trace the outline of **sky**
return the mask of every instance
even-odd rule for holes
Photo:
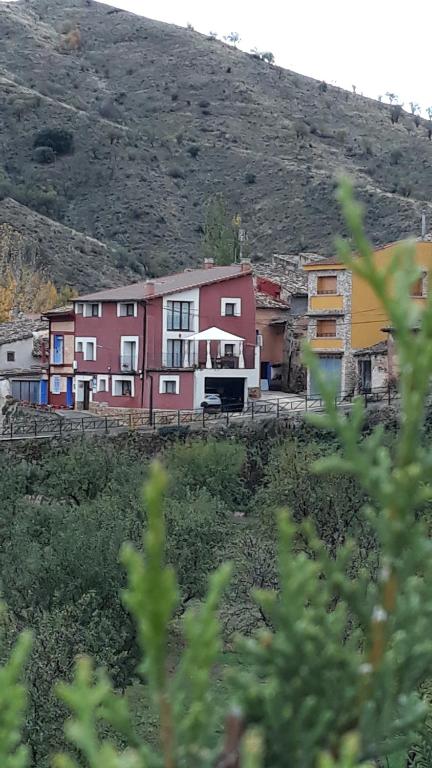
[[[184,26],[189,22],[200,32],[215,31],[220,37],[232,31],[238,32],[241,38],[240,47],[247,51],[253,48],[273,52],[277,65],[350,89],[355,85],[358,93],[375,98],[388,92],[397,94],[408,110],[410,101],[419,103],[424,110],[432,104],[431,60],[430,43],[432,20],[432,3],[428,0],[327,0],[266,0],[212,0],[115,0],[112,4],[151,18]]]

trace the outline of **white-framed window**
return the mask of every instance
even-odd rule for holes
[[[234,356],[235,352],[235,345],[232,343],[225,343],[224,346],[224,355],[229,357]]]
[[[51,377],[51,385],[50,389],[52,394],[60,394],[61,392],[61,376],[57,375],[55,375]]]
[[[78,354],[80,351],[83,355],[83,361],[96,361],[96,350],[97,348],[96,337],[76,337],[75,342],[75,350]]]
[[[75,305],[75,313],[78,314],[83,314],[83,309],[84,307],[83,302],[76,302]]]
[[[102,302],[87,302],[83,304],[83,316],[88,318],[91,317],[102,317]]]
[[[108,392],[108,388],[109,378],[107,375],[98,375],[97,378],[97,392]]]
[[[159,394],[174,394],[178,395],[180,392],[180,377],[175,375],[168,376],[160,376],[159,383]]]
[[[117,317],[137,317],[137,302],[117,302]]]
[[[227,316],[236,317],[241,316],[241,298],[221,298],[221,316]]]
[[[120,345],[120,358],[121,370],[125,372],[134,371],[138,371],[138,358],[139,336],[121,336]]]
[[[133,376],[112,376],[112,396],[134,397],[135,393],[135,384]]]

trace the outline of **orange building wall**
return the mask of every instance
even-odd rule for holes
[[[256,323],[257,329],[263,338],[263,345],[261,349],[261,360],[265,362],[269,362],[274,364],[283,362],[283,345],[284,331],[283,326],[270,326],[269,323],[276,318],[287,318],[287,313],[283,310],[279,311],[274,309],[260,308],[256,308]]]
[[[361,278],[353,274],[352,281],[352,328],[351,343],[352,349],[360,349],[371,345],[386,338],[386,334],[380,330],[388,324],[388,319],[372,290]],[[428,272],[432,270],[432,242],[420,242],[416,244],[415,263],[421,268]],[[375,251],[375,262],[384,268],[388,266],[394,253],[394,245]],[[421,304],[425,300],[420,298],[416,301]]]

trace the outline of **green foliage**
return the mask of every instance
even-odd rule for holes
[[[181,587],[183,602],[201,597],[205,594],[209,573],[222,563],[230,536],[233,532],[232,515],[222,501],[204,489],[193,493],[187,489],[183,498],[174,498],[167,502],[166,516],[167,520],[167,559],[175,568]]]
[[[162,507],[167,478],[155,464],[145,497],[149,528],[144,543],[144,557],[130,546],[124,547],[122,557],[128,571],[129,585],[125,593],[125,600],[137,623],[139,640],[144,656],[140,671],[147,681],[160,726],[159,743],[163,763],[167,768],[177,766],[213,766],[216,728],[218,718],[211,695],[211,672],[220,651],[219,629],[216,615],[222,592],[226,585],[230,569],[225,565],[211,577],[208,595],[200,610],[185,615],[185,633],[186,647],[175,674],[168,676],[167,661],[169,624],[178,599],[178,590],[173,569],[165,564],[165,537]],[[60,695],[73,714],[66,727],[66,736],[91,768],[119,767],[162,764],[156,754],[132,732],[130,717],[125,700],[116,697],[106,676],[100,673],[94,678],[90,661],[84,657],[77,664],[74,683],[59,687]],[[117,751],[110,742],[98,736],[98,722],[104,718],[128,740],[128,749]],[[57,768],[70,768],[79,764],[64,755],[56,760]]]
[[[55,162],[55,153],[52,147],[38,146],[33,150],[32,156],[35,162],[42,164],[51,164]]]
[[[33,148],[42,147],[50,147],[58,155],[63,155],[73,153],[73,134],[69,131],[62,129],[46,128],[41,130],[35,135],[33,143]]]
[[[204,256],[208,258],[213,258],[216,264],[223,265],[227,265],[236,261],[239,251],[238,228],[235,224],[235,219],[230,221],[225,201],[222,195],[218,194],[208,200],[206,204],[205,215],[204,233],[202,243]]]
[[[8,660],[0,666],[0,765],[4,768],[28,768],[28,752],[26,748],[21,742],[21,733],[24,725],[26,697],[25,687],[22,682],[23,672],[29,653],[31,645],[31,634],[24,631],[17,640],[11,652]],[[3,606],[1,619],[3,624],[5,618]]]
[[[219,441],[215,439],[210,439],[205,442],[191,442],[184,445],[174,445],[165,455],[167,465],[170,469],[171,492],[177,499],[183,499],[186,492],[196,493],[204,488],[212,498],[219,499],[230,509],[236,508],[246,501],[246,494],[244,482],[241,476],[241,472],[245,463],[246,455],[244,447],[237,442]]]

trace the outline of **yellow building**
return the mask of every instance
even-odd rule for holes
[[[387,384],[390,372],[383,362],[383,342],[387,340],[387,333],[383,330],[388,324],[388,319],[369,285],[348,269],[337,259],[326,259],[320,262],[304,265],[308,275],[308,338],[312,347],[318,355],[321,368],[327,377],[336,381],[339,390],[342,394]],[[416,241],[415,261],[423,275],[411,289],[413,300],[419,303],[424,303],[428,290],[428,276],[432,268],[432,242]],[[375,250],[374,257],[378,266],[387,267],[393,256],[397,242]],[[318,388],[312,375],[308,373],[308,394],[313,395],[318,394]]]

